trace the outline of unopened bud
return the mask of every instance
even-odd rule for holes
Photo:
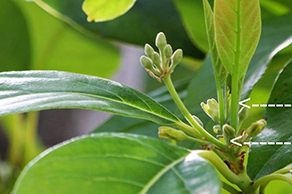
[[[160,138],[170,139],[178,141],[183,141],[188,139],[187,135],[182,131],[171,128],[172,127],[161,126],[160,128],[159,126],[159,130],[158,134]]]
[[[235,137],[235,129],[229,125],[228,124],[224,124],[223,127],[223,133],[227,135],[229,137]]]
[[[152,54],[154,53],[154,49],[148,44],[146,44],[144,48],[144,51],[147,56],[151,58]]]
[[[173,52],[171,45],[167,44],[164,48],[164,53],[166,58],[170,58],[172,56]]]
[[[220,120],[219,113],[219,106],[216,100],[212,98],[207,100],[207,104],[206,104],[202,102],[201,105],[202,108],[209,117],[213,120],[217,122],[221,121]]]
[[[246,131],[249,136],[251,137],[255,137],[264,129],[267,124],[267,122],[263,119],[261,119],[253,123],[248,127]]]
[[[143,67],[147,69],[151,69],[150,70],[153,68],[153,64],[151,59],[145,56],[141,56],[140,58],[140,62]]]
[[[182,49],[177,49],[174,53],[171,59],[172,60],[171,65],[175,66],[180,63],[183,57],[183,53]]]
[[[192,118],[196,121],[196,123],[202,127],[203,127],[203,123],[202,122],[197,116],[193,115],[192,114]]]
[[[160,67],[161,59],[160,61],[160,56],[157,52],[153,52],[151,58],[156,67],[159,68]]]
[[[240,124],[247,118],[249,113],[249,109],[245,107],[242,107],[239,111],[238,113],[239,121]]]
[[[213,131],[217,134],[220,130],[221,132],[221,126],[219,125],[214,125],[213,127]]]
[[[158,33],[156,37],[156,41],[155,43],[158,48],[163,51],[163,49],[167,44],[166,36],[165,36],[163,32],[159,32],[161,33]]]

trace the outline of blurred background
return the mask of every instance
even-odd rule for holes
[[[83,0],[67,1],[48,1],[0,0],[0,71],[35,70],[58,70],[97,76],[114,80],[146,93],[150,93],[164,86],[151,78],[140,64],[139,59],[143,52],[143,46],[146,42],[154,46],[154,40],[157,33],[163,31],[174,48],[184,48],[185,58],[173,76],[175,81],[180,83],[193,77],[201,66],[208,50],[203,32],[204,28],[201,7],[196,6],[198,1],[194,0],[192,6],[188,6],[189,0],[182,6],[175,7],[177,1],[165,0],[137,1],[133,8],[126,14],[112,21],[97,23],[88,23],[81,7]],[[47,110],[39,112],[31,117],[35,119],[34,134],[38,148],[24,160],[21,146],[30,143],[25,137],[26,132],[21,126],[30,115],[24,114],[18,117],[14,116],[1,117],[0,144],[1,159],[9,159],[22,167],[35,156],[45,149],[70,138],[89,133],[110,118],[110,114],[86,110],[62,110]],[[285,15],[292,12],[292,1],[284,0],[275,1],[271,0],[262,0],[263,18]],[[265,74],[266,78],[272,80],[276,77],[278,72],[283,66],[289,57],[283,55],[270,62],[281,65],[271,66]],[[269,90],[272,86],[273,82],[262,81],[257,84],[258,93],[252,93],[254,99],[264,99],[268,100]],[[192,24],[186,23],[192,13],[196,15]],[[263,111],[251,114],[257,115],[251,119],[263,117]],[[185,29],[184,25],[200,30],[191,33],[189,28]],[[180,16],[178,12],[182,10],[188,14]],[[277,193],[288,193],[288,189]],[[208,73],[212,74],[212,69],[207,69]],[[155,134],[157,129],[156,124],[153,129]]]

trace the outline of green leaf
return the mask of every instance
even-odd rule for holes
[[[122,0],[124,1],[117,0],[98,0],[100,1],[92,0],[85,0],[83,4],[83,8],[84,12],[88,15],[87,21],[93,21],[97,22],[110,20],[115,18],[127,12],[134,4],[136,0]]]
[[[218,52],[221,59],[223,65],[229,73],[237,78],[237,80],[241,79],[245,74],[248,66],[253,55],[259,40],[261,31],[261,24],[260,9],[259,0],[215,0],[214,5],[215,33]]]
[[[30,33],[32,53],[32,61],[26,69],[39,70],[59,70],[92,75],[96,75],[102,77],[110,77],[117,69],[120,59],[120,53],[116,46],[97,37],[90,37],[79,32],[69,26],[65,23],[50,15],[43,10],[33,2],[29,2],[21,0],[17,0],[15,1],[22,10],[26,13],[25,16],[29,24],[28,26]],[[24,48],[23,50],[18,52],[25,52]]]
[[[211,7],[208,1],[207,0],[203,0],[203,4],[205,17],[205,21],[207,34],[209,46],[212,58],[213,69],[216,81],[217,82],[222,86],[225,84],[227,76],[227,72],[223,65],[222,64],[220,59],[218,55],[215,38],[214,19],[214,15]]]
[[[14,194],[31,194],[48,193],[77,194],[83,193],[90,194],[100,193],[115,194],[160,193],[170,193],[174,194],[193,193],[198,193],[215,194],[220,193],[220,180],[214,167],[205,160],[194,153],[190,156],[186,158],[190,152],[182,148],[176,147],[161,141],[147,137],[134,135],[113,133],[101,133],[101,134],[86,136],[70,140],[47,150],[34,160],[25,168],[17,181],[14,190]]]
[[[251,178],[255,180],[263,176],[271,173],[288,165],[292,163],[292,145],[262,145],[260,146],[252,146],[248,161],[248,166],[247,170]],[[268,107],[265,114],[267,118],[268,125],[256,138],[252,139],[252,142],[292,142],[292,136],[291,125],[292,121],[291,117],[292,113],[292,108],[274,108]],[[275,84],[269,99],[268,104],[291,104],[292,100],[292,80],[291,76],[292,72],[292,60],[283,70],[279,76]]]
[[[207,52],[208,52],[209,48],[208,43],[205,24],[204,22],[204,18],[203,5],[201,0],[197,1],[191,0],[174,0],[174,3],[177,8],[179,13],[181,17],[187,32],[189,36],[195,45],[197,45],[202,51]]]
[[[22,72],[9,72],[0,74],[0,107],[1,105],[0,115],[12,114],[16,113],[56,108],[79,108],[96,110],[113,113],[124,116],[145,119],[162,124],[170,124],[178,122],[180,120],[165,108],[147,96],[135,90],[116,82],[96,77],[64,72],[54,71],[24,71]]]
[[[193,56],[197,58],[203,58],[204,55],[193,45],[186,32],[179,16],[171,0],[158,0],[137,1],[133,7],[124,15],[109,22],[89,23],[86,20],[86,16],[81,9],[83,0],[64,0],[60,1],[52,0],[35,0],[36,3],[44,9],[49,12],[85,33],[87,33],[118,41],[143,46],[147,43],[154,45],[154,39],[158,32],[163,31],[174,49],[181,48],[184,50],[184,55]]]
[[[258,46],[252,59],[247,71],[244,83],[242,93],[242,98],[244,99],[249,96],[250,93],[254,86],[264,74],[266,70],[269,63],[276,54],[292,43],[292,25],[291,14],[288,15],[274,18],[275,19],[264,20],[263,25],[261,38]],[[208,117],[203,113],[201,108],[200,108],[199,104],[207,99],[216,98],[216,89],[215,80],[213,75],[210,71],[212,68],[212,64],[211,59],[209,56],[205,61],[201,68],[191,82],[188,89],[187,95],[185,99],[185,103],[187,107],[188,107],[192,114],[199,116],[201,120],[209,121]]]
[[[24,14],[14,1],[10,1],[0,0],[0,27],[1,25],[0,34],[0,71],[21,70],[28,69],[31,61],[31,49],[30,36],[29,31],[27,25],[27,21]]]

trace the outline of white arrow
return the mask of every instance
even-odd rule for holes
[[[237,142],[234,141],[242,138],[242,136],[240,136],[235,138],[234,138],[230,140],[230,142],[239,146],[241,146],[243,145]]]
[[[250,109],[250,106],[243,104],[244,103],[250,100],[250,98],[243,100],[239,102],[239,106],[240,105],[249,109]]]

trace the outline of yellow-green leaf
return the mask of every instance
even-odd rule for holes
[[[97,22],[111,20],[127,12],[134,4],[136,0],[122,0],[124,1],[116,0],[85,0],[83,5],[83,9],[85,13],[86,13],[88,17],[87,20],[89,21],[93,21]]]
[[[261,21],[259,0],[215,0],[214,8],[215,30],[216,41],[217,45],[218,53],[225,68],[232,76],[236,76],[238,80],[245,75],[247,68],[255,50],[259,40],[261,31]]]

